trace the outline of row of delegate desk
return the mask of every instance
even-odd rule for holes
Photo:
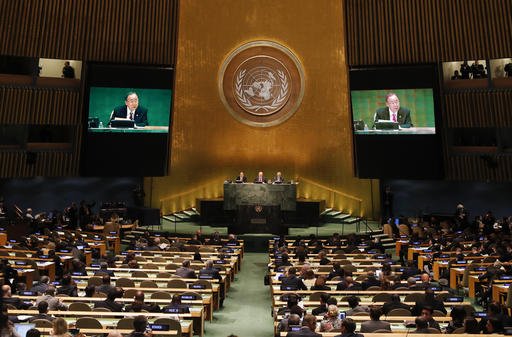
[[[148,269],[108,268],[117,274],[113,279],[115,281],[123,276],[128,277],[133,281],[138,281],[133,287],[124,287],[127,292],[131,290],[141,290],[148,294],[163,292],[171,294],[178,293],[199,294],[200,298],[196,300],[184,300],[184,304],[197,305],[198,310],[192,310],[187,314],[174,315],[175,318],[189,318],[193,320],[189,322],[182,320],[182,328],[185,333],[190,333],[194,332],[202,336],[204,332],[204,317],[206,316],[211,322],[214,309],[219,308],[219,295],[221,287],[226,287],[225,290],[228,291],[230,281],[234,279],[234,275],[241,267],[241,258],[243,255],[243,242],[241,246],[235,246],[231,247],[232,252],[222,252],[226,263],[222,267],[223,271],[220,271],[222,279],[219,283],[217,280],[201,280],[211,284],[207,288],[191,288],[187,289],[179,288],[166,288],[166,283],[173,278],[158,279],[154,277],[160,273],[173,273],[176,269],[165,268],[168,264],[173,262],[172,258],[186,258],[191,259],[193,252],[173,252],[161,251],[157,252],[143,251],[133,251],[138,256],[144,256],[144,260],[151,260],[155,257],[162,257],[169,260],[168,263],[156,263],[157,269]],[[93,277],[94,272],[98,271],[98,267],[88,266],[86,272],[92,274],[86,276],[72,275],[79,289],[82,290],[88,285],[88,278]],[[143,279],[138,279],[131,276],[131,272],[142,272],[148,273],[148,278],[157,283],[157,288],[141,288],[139,283]],[[97,297],[87,298],[81,297],[75,298],[67,297],[63,297],[64,302],[86,301],[92,305],[96,301],[100,301],[104,299]],[[169,304],[169,299],[150,298],[145,301],[160,304]],[[206,259],[213,258],[220,253],[214,251],[201,253]],[[133,302],[133,298],[124,298],[118,300],[125,303],[129,303]],[[181,279],[190,284],[199,281],[196,279]],[[22,299],[31,300],[35,300],[35,297],[26,296]],[[23,251],[29,259],[32,252]],[[65,315],[74,314],[71,312],[61,312],[61,314],[66,313]],[[198,269],[203,266],[203,263],[196,265]],[[28,315],[32,313],[28,311],[23,312]],[[126,316],[124,311],[121,316]],[[145,261],[140,261],[137,263],[142,263]]]
[[[442,252],[441,256],[432,261],[427,245],[409,245],[409,241],[405,240],[396,240],[397,249],[402,249],[403,245],[407,243],[407,259],[418,261],[418,268],[422,269],[425,263],[429,262],[432,266],[433,276],[434,280],[438,280],[445,270],[449,270],[449,280],[450,288],[456,289],[462,286],[468,289],[468,294],[470,298],[475,298],[478,290],[487,280],[483,281],[479,279],[479,276],[485,274],[488,267],[495,263],[491,261],[498,259],[500,256],[467,256],[464,261],[457,261],[454,257],[454,252]],[[506,301],[509,291],[509,287],[512,282],[512,276],[505,275],[502,279],[494,280],[492,285],[492,300],[503,303]],[[473,242],[463,242],[464,245],[469,247]],[[469,254],[470,250],[466,250],[462,253]],[[504,266],[509,263],[503,263]]]

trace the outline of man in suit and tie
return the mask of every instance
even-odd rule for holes
[[[149,125],[147,116],[148,110],[144,107],[139,104],[139,100],[138,95],[134,92],[129,92],[125,98],[125,105],[117,106],[112,112],[109,124],[116,118],[121,118],[126,119],[133,120],[137,126],[145,126]]]
[[[267,180],[264,176],[262,171],[259,171],[257,176],[254,180],[254,183],[266,183],[267,181]]]
[[[242,170],[239,174],[240,175],[236,177],[235,182],[238,183],[245,183],[247,182],[247,178]]]
[[[283,177],[281,172],[277,172],[275,178],[274,176],[273,183],[276,184],[280,184],[284,183],[284,177]]]
[[[374,123],[378,121],[385,121],[398,122],[401,128],[409,128],[413,126],[410,114],[410,110],[404,107],[400,107],[400,103],[399,99],[395,93],[388,93],[386,96],[386,108],[379,108],[376,112],[374,118]]]

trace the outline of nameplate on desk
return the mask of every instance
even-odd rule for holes
[[[191,284],[189,287],[189,289],[206,289],[206,286],[201,284]]]
[[[289,327],[289,331],[292,332],[299,332],[301,330],[301,326],[299,325],[290,325]]]
[[[481,318],[487,318],[487,312],[483,312],[483,311],[481,312],[473,312],[472,316],[476,318],[478,317]]]
[[[122,253],[121,251],[121,255],[128,255],[128,252],[127,251],[123,251]]]
[[[180,307],[178,308],[165,308],[164,311],[166,313],[174,313],[178,314],[183,313],[188,313],[190,312],[189,308],[185,307]]]
[[[237,243],[229,243],[229,242],[224,245],[229,246],[236,246],[239,244]]]
[[[156,331],[169,331],[169,325],[167,324],[148,324],[148,326],[151,330]]]
[[[8,242],[14,243],[18,242],[14,239],[9,239]]]
[[[226,260],[216,260],[215,259],[214,264],[226,264],[227,263]]]
[[[234,253],[234,249],[229,248],[225,248],[222,250],[226,253]]]
[[[374,255],[374,258],[377,259],[386,259],[387,257],[387,256],[382,254],[380,255]]]
[[[430,253],[433,251],[430,249],[424,249],[423,252],[426,253]]]
[[[417,246],[421,245],[421,241],[415,241],[411,243],[413,244],[411,245],[419,245]]]
[[[15,265],[27,265],[27,262],[23,261],[15,261]]]
[[[91,267],[94,268],[99,268],[100,266],[100,264],[91,264]]]
[[[448,258],[451,256],[448,254],[441,254],[437,257],[442,258]]]
[[[100,237],[94,237],[93,240],[98,241],[102,241],[102,238]]]
[[[68,249],[59,249],[58,252],[63,253],[70,253],[70,250]]]
[[[281,290],[298,290],[297,287],[289,286],[281,286]]]
[[[445,298],[445,302],[463,302],[463,297],[455,296],[451,297],[447,297]]]
[[[33,291],[21,291],[20,290],[19,295],[24,296],[34,296],[38,295],[38,293]]]
[[[72,272],[71,275],[76,276],[86,276],[86,273],[82,272]]]
[[[58,281],[55,281],[50,283],[53,285],[57,285],[57,286],[62,284]]]
[[[433,291],[441,291],[441,287],[435,286],[430,286],[429,289]]]
[[[39,258],[43,259],[47,259],[50,257],[47,255],[40,255]]]
[[[486,271],[487,269],[487,267],[476,267],[475,266],[474,271]]]
[[[181,300],[195,300],[199,299],[198,296],[194,295],[180,295]]]
[[[404,267],[400,267],[395,270],[399,272],[404,272],[405,268]]]
[[[213,279],[213,276],[208,274],[200,274],[198,278],[201,279]]]
[[[461,260],[460,261],[456,261],[456,264],[467,264],[468,262],[469,261]]]
[[[512,280],[512,275],[503,275],[499,277],[499,280]]]

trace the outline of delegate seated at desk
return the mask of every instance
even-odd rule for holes
[[[247,182],[247,178],[242,170],[236,178],[235,177],[235,182],[238,183],[245,183]]]
[[[375,127],[375,123],[379,121],[383,121],[398,122],[401,128],[409,128],[413,126],[410,114],[410,110],[404,107],[400,107],[400,103],[399,99],[395,93],[390,93],[386,95],[386,108],[379,108],[376,112],[374,118],[374,129]]]
[[[257,176],[254,180],[254,183],[267,183],[267,179],[264,176],[262,171],[260,171]]]
[[[119,118],[133,120],[136,126],[145,126],[149,125],[147,115],[148,111],[144,106],[139,105],[139,101],[138,96],[135,92],[129,92],[125,98],[125,105],[118,106],[112,111],[109,123],[109,126],[113,119]]]
[[[274,183],[272,184],[280,184],[284,183],[284,178],[281,173],[282,172],[277,172],[275,177],[274,178],[272,182]]]

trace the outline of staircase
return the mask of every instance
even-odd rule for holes
[[[162,218],[168,221],[175,223],[191,222],[195,222],[199,221],[200,214],[199,214],[195,208],[190,208],[190,209],[177,212],[168,215],[164,215]]]

